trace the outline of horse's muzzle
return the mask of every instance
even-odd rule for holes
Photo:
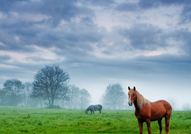
[[[128,102],[129,106],[132,106],[132,102]]]

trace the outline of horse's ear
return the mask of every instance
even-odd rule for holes
[[[128,86],[129,91],[130,89],[130,87]]]
[[[136,89],[134,85],[134,87],[134,92]]]

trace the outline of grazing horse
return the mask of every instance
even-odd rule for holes
[[[102,105],[98,104],[99,105],[90,105],[85,111],[86,115],[88,112],[89,111],[91,111],[91,115],[92,113],[93,112],[93,114],[95,114],[94,111],[97,111],[97,109],[100,113],[101,114],[102,109]]]
[[[148,129],[148,133],[151,134],[150,121],[154,121],[158,120],[159,127],[160,131],[160,134],[161,134],[162,130],[162,126],[161,121],[164,116],[165,118],[165,128],[166,134],[168,134],[169,130],[170,116],[171,116],[172,108],[170,104],[166,101],[164,100],[160,100],[155,102],[151,102],[146,99],[137,91],[135,87],[132,89],[131,90],[129,86],[128,88],[129,90],[128,94],[129,100],[129,104],[131,107],[133,102],[134,103],[135,109],[135,115],[138,120],[139,126],[139,128],[140,134],[142,134],[143,128],[143,122],[146,122]]]

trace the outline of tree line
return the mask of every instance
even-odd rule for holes
[[[91,101],[91,96],[89,92],[85,89],[81,89],[73,85],[69,85],[70,78],[68,73],[64,71],[57,65],[53,65],[51,66],[46,66],[38,71],[34,77],[34,81],[32,83],[28,82],[24,84],[18,79],[9,79],[3,84],[3,88],[0,91],[0,105],[16,106],[35,107],[63,108],[72,109],[83,109],[90,105]],[[114,84],[108,86],[105,91],[101,98],[101,102],[105,109],[128,109],[127,102],[127,96],[123,90],[122,86],[119,84]]]

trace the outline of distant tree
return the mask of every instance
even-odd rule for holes
[[[74,109],[82,109],[86,108],[89,104],[91,100],[91,96],[87,90],[85,89],[81,89],[77,87],[74,85],[70,85],[69,87],[68,94],[69,100],[68,102],[69,108]]]
[[[68,95],[69,93],[69,104],[71,109],[77,109],[77,108],[79,104],[80,89],[74,85],[70,85]]]
[[[49,107],[53,107],[54,105],[54,101],[57,99],[63,98],[63,96],[65,96],[67,92],[68,88],[67,84],[68,84],[69,77],[68,73],[64,72],[60,67],[56,65],[51,65],[53,66],[46,66],[40,70],[38,72],[35,76],[34,80],[33,85],[32,95],[31,96],[35,98],[41,98],[45,100],[48,100],[48,105]]]
[[[17,106],[19,102],[20,103],[22,101],[23,97],[23,92],[24,86],[20,80],[14,79],[11,79],[7,80],[4,84],[4,86],[0,93],[2,98],[1,100],[1,104],[6,105],[13,106]]]
[[[3,89],[0,89],[0,105],[5,105],[6,101],[6,95],[5,97],[6,93]]]
[[[82,109],[86,108],[89,104],[91,100],[91,96],[87,90],[85,89],[81,89],[80,91],[79,104],[80,109]]]
[[[106,109],[122,109],[126,101],[127,97],[124,91],[123,90],[122,86],[119,84],[115,84],[113,85],[109,85],[106,90],[104,95],[102,96],[102,100],[103,104]]]
[[[176,108],[176,100],[172,98],[168,99],[168,101],[171,105],[172,106],[172,110],[175,110]]]
[[[30,98],[32,91],[32,83],[28,82],[27,81],[24,85],[24,93],[23,91],[24,95],[24,99],[23,104],[25,106],[31,106],[31,96]]]
[[[187,103],[183,105],[182,108],[184,111],[188,111],[191,110],[191,105]]]

